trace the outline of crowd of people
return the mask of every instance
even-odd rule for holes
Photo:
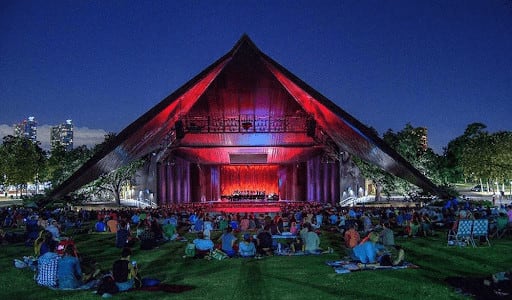
[[[321,249],[321,236],[323,231],[331,231],[340,235],[341,256],[365,264],[400,265],[405,261],[405,248],[395,244],[395,236],[412,237],[426,237],[434,234],[438,228],[454,229],[461,218],[490,218],[490,233],[512,225],[512,207],[471,207],[466,204],[449,207],[346,207],[317,203],[283,203],[280,213],[234,213],[212,212],[208,210],[208,204],[192,203],[145,209],[129,208],[92,210],[74,209],[70,206],[54,210],[39,210],[21,207],[1,208],[0,213],[3,229],[2,242],[21,242],[34,247],[34,256],[37,260],[37,273],[36,280],[39,285],[63,289],[90,288],[97,284],[97,269],[90,265],[84,268],[84,262],[80,260],[75,245],[66,238],[65,233],[84,234],[106,233],[112,236],[112,246],[120,249],[121,257],[111,268],[119,292],[133,287],[133,280],[136,276],[136,267],[130,261],[131,249],[138,246],[140,250],[151,250],[169,241],[183,241],[185,257],[201,258],[210,256],[214,250],[223,252],[227,257],[257,258],[275,255],[314,255],[333,252],[332,248]],[[25,228],[25,233],[18,236],[8,236],[6,232],[12,228]]]

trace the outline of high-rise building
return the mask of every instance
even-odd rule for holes
[[[72,120],[67,119],[64,123],[58,125],[51,128],[50,139],[51,147],[53,148],[57,145],[63,145],[66,151],[71,151],[73,148],[73,127]]]
[[[19,123],[13,125],[14,131],[14,135],[20,137],[24,137],[28,138],[34,142],[36,142],[37,138],[37,122],[35,118],[36,117],[31,116]]]

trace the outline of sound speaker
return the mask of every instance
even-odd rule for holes
[[[182,120],[178,120],[177,122],[176,120],[175,127],[176,137],[177,139],[181,139],[184,138],[185,134],[183,122]]]
[[[308,119],[306,122],[306,132],[307,136],[312,137],[316,136],[315,135],[316,127],[316,121],[313,119]]]

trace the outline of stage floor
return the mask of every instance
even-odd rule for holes
[[[210,202],[208,206],[208,212],[215,212],[219,213],[223,212],[230,213],[272,213],[281,212],[281,205],[285,204],[278,201],[273,201],[269,202],[265,201],[247,201],[233,202],[235,201],[228,202]]]

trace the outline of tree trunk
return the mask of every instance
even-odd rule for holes
[[[120,198],[120,193],[118,189],[114,189],[114,195],[116,204],[119,206],[121,205]]]
[[[376,201],[380,201],[381,199],[382,185],[378,183],[376,183],[376,189],[375,193],[376,193],[375,199]]]

